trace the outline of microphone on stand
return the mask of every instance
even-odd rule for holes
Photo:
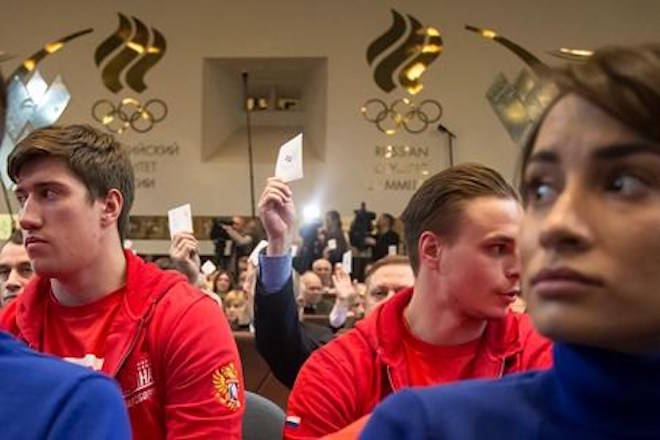
[[[254,172],[251,125],[251,120],[250,116],[251,110],[248,106],[248,71],[242,71],[241,74],[243,86],[243,104],[245,112],[246,120],[247,143],[248,149],[249,173],[250,185],[250,197],[251,217],[256,218],[255,207]]]
[[[449,135],[450,137],[455,138],[457,137],[454,133],[441,123],[438,123],[437,129],[441,132],[443,132]]]
[[[438,124],[437,128],[440,132],[445,133],[448,135],[449,146],[448,150],[449,158],[449,162],[450,166],[454,166],[454,161],[453,140],[457,137],[454,133],[441,123],[438,123]]]

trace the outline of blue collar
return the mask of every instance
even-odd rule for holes
[[[660,432],[660,354],[632,355],[607,350],[557,343],[554,348],[554,366],[552,373],[555,379],[555,389],[552,401],[554,412],[580,425],[585,425],[597,431],[647,435],[651,432]]]

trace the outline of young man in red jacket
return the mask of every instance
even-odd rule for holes
[[[24,241],[36,274],[20,296],[5,309],[0,317],[0,326],[15,335],[33,348],[103,372],[117,380],[122,390],[131,420],[134,439],[177,438],[240,438],[244,398],[241,366],[234,340],[221,310],[213,300],[193,287],[179,274],[162,271],[122,249],[122,239],[128,227],[128,215],[134,195],[134,175],[127,154],[112,137],[85,126],[49,127],[35,131],[18,144],[8,159],[8,174],[17,185],[16,194],[20,206],[19,223],[24,232]]]
[[[514,314],[508,309],[519,290],[519,256],[515,245],[522,212],[515,190],[494,170],[479,165],[467,164],[449,168],[428,179],[413,196],[402,216],[405,226],[405,239],[415,277],[414,287],[402,290],[380,306],[352,330],[316,351],[300,371],[288,402],[285,437],[291,439],[320,437],[342,429],[369,414],[378,403],[391,393],[409,386],[425,386],[472,378],[498,378],[505,374],[551,366],[551,344],[534,331],[527,316]],[[286,249],[292,228],[293,208],[290,189],[280,181],[271,179],[261,200],[262,219],[269,234],[269,254],[274,255]]]

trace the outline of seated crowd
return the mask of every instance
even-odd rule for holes
[[[429,177],[412,195],[398,220],[390,214],[373,215],[363,205],[347,229],[336,210],[298,229],[293,191],[281,178],[268,178],[258,203],[259,219],[223,218],[214,223],[215,269],[203,274],[198,242],[191,232],[174,234],[168,257],[149,263],[123,247],[134,190],[133,171],[125,151],[113,137],[82,125],[38,129],[22,140],[8,158],[8,174],[16,185],[20,227],[0,249],[0,367],[7,389],[0,399],[6,438],[240,438],[246,403],[242,364],[232,332],[253,333],[256,347],[277,380],[291,389],[282,434],[284,438],[453,439],[509,438],[660,439],[660,425],[654,412],[660,403],[660,276],[657,267],[660,254],[660,45],[599,50],[585,63],[552,69],[544,79],[554,95],[523,146],[519,191],[490,167],[473,163],[455,165]],[[343,256],[350,250],[359,264],[344,265]],[[27,422],[19,413],[28,409],[36,421]]]

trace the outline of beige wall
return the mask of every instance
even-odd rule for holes
[[[425,25],[433,25],[441,30],[446,47],[444,53],[423,77],[425,88],[418,98],[435,98],[442,102],[445,112],[442,122],[457,133],[456,161],[477,161],[490,165],[512,178],[518,152],[483,96],[497,72],[502,71],[512,80],[523,64],[504,48],[463,30],[464,23],[493,28],[552,63],[557,61],[543,52],[562,46],[591,48],[606,44],[641,42],[660,39],[660,0],[628,1],[603,0],[517,1],[373,1],[339,0],[326,2],[306,0],[256,1],[131,1],[93,2],[80,0],[18,1],[3,0],[0,48],[18,56],[2,67],[6,74],[20,61],[47,41],[86,27],[93,27],[95,32],[78,40],[43,62],[40,68],[48,82],[60,73],[74,96],[62,122],[92,122],[89,112],[94,101],[101,98],[118,99],[104,88],[92,56],[97,45],[117,27],[116,11],[136,16],[165,34],[168,46],[164,59],[145,76],[148,87],[142,98],[159,97],[169,105],[169,118],[146,135],[124,134],[120,138],[128,144],[177,143],[180,155],[159,160],[153,175],[158,181],[156,188],[139,190],[133,214],[164,214],[167,208],[191,201],[195,215],[249,214],[247,160],[226,160],[216,157],[202,162],[202,93],[203,59],[217,57],[327,57],[327,102],[324,159],[312,161],[305,168],[306,179],[293,184],[298,207],[317,199],[323,208],[337,208],[345,215],[366,199],[371,209],[399,214],[412,192],[368,190],[374,178],[374,146],[392,143],[429,148],[435,171],[446,165],[446,141],[435,129],[416,136],[399,136],[391,141],[363,120],[358,109],[367,98],[380,97],[390,100],[404,93],[395,91],[389,97],[376,87],[365,59],[366,46],[391,25],[390,7],[415,16]],[[257,190],[273,170],[272,163],[256,163]],[[137,95],[124,90],[120,97]]]

